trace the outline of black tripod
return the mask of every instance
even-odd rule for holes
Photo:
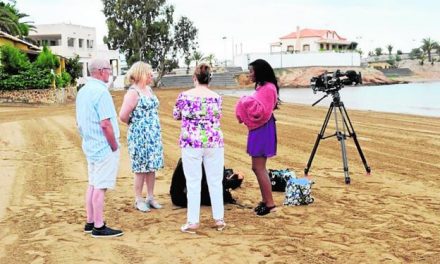
[[[354,141],[367,173],[369,174],[371,170],[367,163],[356,136],[354,129],[350,120],[347,112],[342,101],[340,101],[340,96],[338,90],[332,90],[312,105],[313,106],[317,104],[331,93],[333,100],[330,105],[326,116],[320,132],[318,135],[306,168],[304,170],[306,176],[307,176],[312,163],[313,159],[318,147],[320,140],[335,136],[336,136],[341,146],[345,181],[346,184],[350,184],[350,179],[348,169],[347,153],[346,152],[345,139],[348,137],[352,137]],[[333,111],[336,125],[336,132],[333,134],[328,136],[324,136],[325,131],[332,113]],[[339,131],[338,114],[338,110],[342,120],[342,127],[343,131]],[[347,130],[348,134],[345,134]]]

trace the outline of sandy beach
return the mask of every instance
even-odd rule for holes
[[[165,208],[142,214],[133,208],[132,174],[130,168],[125,136],[128,128],[121,123],[121,166],[116,189],[107,193],[105,215],[108,226],[122,228],[126,234],[118,238],[97,240],[83,233],[85,214],[83,203],[87,179],[87,168],[75,122],[75,107],[73,103],[57,106],[0,106],[0,237],[0,263],[277,263],[440,263],[440,118],[348,110],[366,158],[372,169],[371,175],[367,176],[352,139],[347,140],[348,159],[352,184],[347,186],[344,182],[341,153],[338,141],[334,137],[321,142],[310,171],[315,184],[313,188],[314,203],[308,206],[294,207],[282,207],[283,193],[273,193],[279,210],[265,217],[256,217],[250,208],[256,205],[260,198],[257,181],[250,168],[250,159],[245,152],[247,129],[236,122],[233,110],[237,98],[225,97],[222,124],[225,137],[225,166],[244,173],[245,178],[242,187],[232,192],[241,206],[227,204],[225,215],[229,227],[221,233],[212,228],[210,207],[201,207],[201,230],[195,235],[181,233],[178,228],[186,221],[186,210],[173,206],[168,193],[172,174],[180,154],[177,143],[180,122],[172,120],[172,109],[179,90],[158,90],[165,156],[165,168],[157,173],[156,196]],[[329,106],[312,107],[284,103],[276,113],[278,132],[278,155],[268,161],[268,168],[276,169],[291,168],[301,177]],[[115,104],[119,110],[124,91],[113,92]],[[334,122],[330,121],[328,133],[334,132]]]

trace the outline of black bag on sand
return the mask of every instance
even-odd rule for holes
[[[187,207],[187,197],[186,180],[184,175],[182,162],[181,157],[177,164],[171,181],[170,192],[172,203],[177,206],[183,207]],[[223,197],[224,203],[235,203],[235,200],[230,193],[230,189],[235,189],[241,186],[243,179],[240,175],[234,174],[232,169],[224,169],[223,186]],[[210,206],[211,204],[208,187],[206,179],[206,174],[202,163],[202,171],[201,194],[201,205],[205,205]]]
[[[293,172],[288,169],[279,170],[269,169],[269,176],[271,183],[272,187],[272,191],[279,192],[285,192],[286,187],[287,183],[290,178],[295,178],[295,176],[294,172]]]

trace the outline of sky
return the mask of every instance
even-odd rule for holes
[[[335,30],[340,36],[359,43],[358,47],[362,50],[365,57],[368,52],[380,47],[387,52],[386,45],[392,45],[394,52],[398,50],[409,52],[412,48],[420,46],[422,39],[427,38],[440,42],[440,1],[435,0],[277,0],[169,0],[167,2],[174,5],[176,20],[181,16],[186,16],[192,21],[198,30],[199,51],[205,55],[213,53],[218,60],[232,59],[233,54],[259,52],[269,52],[271,43],[278,41],[280,37],[295,31],[297,27],[306,28]],[[17,0],[17,6],[20,11],[29,15],[34,24],[65,23],[77,24],[96,28],[98,45],[103,43],[102,39],[107,33],[107,29],[102,11],[103,5],[101,0]]]

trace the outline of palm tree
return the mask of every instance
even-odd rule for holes
[[[431,51],[436,48],[435,47],[439,45],[438,42],[434,41],[429,38],[426,38],[422,40],[423,46],[422,44],[421,49],[427,53],[428,57],[428,61],[431,62],[432,58],[431,57]]]
[[[387,48],[389,55],[390,57],[393,49],[393,47],[390,43],[388,46],[387,44]]]
[[[12,35],[16,35],[13,33],[16,33],[20,31],[20,29],[16,21],[14,16],[3,2],[0,2],[0,30],[8,33]]]
[[[186,56],[185,57],[184,62],[187,67],[186,74],[189,74],[190,66],[190,65],[192,61],[192,56],[188,55]]]
[[[193,54],[192,59],[195,61],[196,65],[197,66],[199,62],[203,59],[203,54],[201,52],[195,51]]]
[[[213,63],[214,60],[215,62],[215,56],[214,54],[210,54],[208,55],[202,59],[205,60],[209,63],[209,64],[212,69]]]
[[[0,2],[0,30],[1,30],[7,33],[15,36],[24,37],[28,35],[30,31],[34,31],[36,26],[31,25],[32,21],[19,21],[29,16],[28,15],[20,12],[15,6],[15,1],[12,5],[8,3]]]

